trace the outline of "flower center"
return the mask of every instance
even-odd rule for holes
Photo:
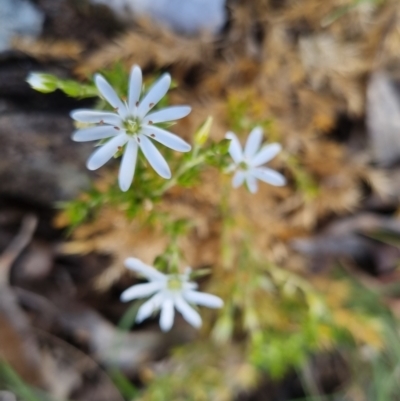
[[[175,276],[172,276],[172,277],[168,279],[168,281],[167,285],[168,289],[173,291],[177,291],[182,289],[182,282],[179,277]]]
[[[240,162],[238,166],[240,168],[238,169],[244,170],[248,170],[249,166],[248,165],[245,161],[241,161],[243,162]]]
[[[139,119],[131,117],[124,120],[123,125],[128,135],[132,135],[138,134],[141,128]]]

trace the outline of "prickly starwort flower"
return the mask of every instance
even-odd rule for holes
[[[152,297],[148,300],[139,308],[136,320],[139,323],[151,316],[156,311],[161,310],[160,322],[160,326],[163,331],[169,331],[173,325],[174,319],[174,307],[180,312],[186,321],[196,328],[201,326],[202,321],[200,316],[197,311],[190,306],[190,304],[202,305],[211,308],[219,308],[223,306],[223,301],[217,296],[201,292],[195,291],[197,284],[189,281],[189,270],[184,275],[176,274],[166,275],[160,272],[153,267],[145,264],[137,258],[128,258],[125,262],[126,267],[146,277],[151,282],[143,284],[139,284],[132,286],[124,291],[121,295],[121,300],[125,302],[135,299],[143,298],[152,295]]]
[[[256,127],[250,133],[245,146],[244,151],[236,135],[232,132],[228,132],[225,137],[231,140],[229,150],[233,162],[228,169],[229,173],[235,171],[232,182],[233,187],[236,188],[243,184],[245,181],[250,192],[255,193],[258,189],[258,184],[257,179],[275,186],[282,186],[286,184],[286,178],[274,170],[261,166],[274,158],[281,150],[281,144],[275,143],[264,145],[260,150],[263,134],[261,127]]]
[[[119,151],[123,150],[123,155],[119,173],[119,185],[122,191],[127,191],[133,180],[137,158],[139,148],[155,171],[164,178],[171,178],[171,173],[169,167],[164,158],[153,143],[154,140],[176,151],[185,152],[190,150],[191,146],[179,137],[157,126],[156,123],[170,122],[187,116],[192,109],[187,106],[172,106],[150,113],[151,109],[162,99],[169,89],[171,78],[169,74],[164,74],[150,89],[140,101],[142,86],[142,72],[138,66],[133,66],[130,73],[129,92],[127,101],[122,101],[107,81],[99,73],[95,77],[95,83],[100,93],[110,105],[114,108],[115,112],[110,112],[78,109],[71,113],[71,117],[80,122],[98,124],[95,126],[78,130],[73,133],[72,139],[79,142],[110,139],[92,154],[87,163],[88,169],[95,170],[101,167]]]

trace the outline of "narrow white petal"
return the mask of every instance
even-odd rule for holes
[[[286,184],[286,180],[284,176],[274,170],[267,168],[261,167],[256,168],[252,169],[252,174],[257,178],[269,184],[276,186],[283,186]]]
[[[191,150],[191,146],[185,141],[176,135],[169,132],[158,127],[146,125],[142,127],[141,133],[162,144],[167,147],[180,152],[187,152]]]
[[[258,185],[256,177],[251,173],[249,172],[246,176],[246,180],[247,186],[250,192],[254,194],[255,193],[258,191]]]
[[[191,107],[187,106],[171,106],[173,107],[168,107],[155,112],[149,114],[144,118],[143,123],[148,124],[149,122],[154,123],[159,123],[173,121],[186,117],[191,111]]]
[[[101,122],[115,126],[121,126],[122,122],[121,118],[118,114],[110,112],[81,109],[71,111],[70,115],[74,120],[87,123],[101,123]]]
[[[175,305],[176,309],[180,312],[186,321],[193,326],[197,328],[201,326],[202,322],[200,315],[199,315],[180,295],[175,298]]]
[[[170,330],[173,324],[174,320],[174,304],[172,299],[170,298],[164,298],[161,309],[160,324],[160,326],[161,330],[165,332]]]
[[[128,141],[122,160],[119,172],[119,185],[121,190],[125,192],[129,189],[133,180],[137,158],[138,149],[138,145],[134,139],[130,138]]]
[[[242,185],[246,177],[246,173],[240,170],[239,170],[235,172],[235,173],[232,180],[232,186],[235,188],[237,188]]]
[[[139,101],[142,87],[142,72],[139,66],[135,65],[134,65],[131,70],[130,76],[129,89],[128,105],[131,112],[136,109],[137,106],[136,106]]]
[[[182,286],[184,291],[189,290],[194,290],[198,288],[198,284],[194,282],[188,281],[183,281]]]
[[[128,141],[129,137],[124,133],[116,136],[103,145],[96,151],[91,155],[87,162],[87,168],[90,170],[95,170],[99,168],[104,165],[107,161],[111,159],[118,150],[118,148],[124,146],[127,141]]]
[[[225,171],[226,173],[230,173],[234,172],[237,168],[237,165],[234,163],[231,164],[227,167]]]
[[[154,281],[161,281],[166,282],[167,278],[164,274],[160,272],[153,267],[144,263],[139,259],[131,257],[126,259],[124,263],[126,267],[140,274],[145,277],[149,280]]]
[[[114,90],[111,86],[105,79],[102,75],[96,73],[95,78],[95,83],[98,89],[101,94],[110,105],[120,114],[122,118],[126,118],[127,114],[127,110],[125,105],[120,99]]]
[[[164,74],[150,89],[143,99],[141,101],[139,106],[138,113],[139,118],[144,118],[147,113],[164,97],[168,90],[171,82],[171,78],[169,74]]]
[[[255,127],[250,133],[245,146],[244,153],[245,157],[248,158],[252,158],[256,153],[259,149],[262,141],[263,133],[262,129],[259,127]]]
[[[83,142],[103,139],[108,138],[115,136],[120,135],[120,132],[111,126],[94,126],[96,127],[91,127],[75,131],[72,136],[72,139],[77,142]]]
[[[139,135],[138,140],[140,140],[140,147],[144,155],[149,163],[160,176],[167,179],[171,178],[171,173],[168,165],[164,158],[158,150],[148,138],[144,135]]]
[[[268,162],[274,158],[281,150],[282,149],[281,145],[277,143],[273,143],[265,146],[254,156],[250,162],[252,166],[259,166]]]
[[[243,154],[241,145],[236,135],[232,132],[228,132],[225,136],[226,139],[230,139],[231,140],[229,148],[229,152],[232,158],[236,164],[239,164],[243,159]]]
[[[136,316],[136,322],[139,323],[151,316],[153,312],[157,311],[161,306],[164,300],[164,293],[162,292],[158,292],[160,293],[157,293],[147,301],[141,305]]]
[[[138,284],[130,287],[121,293],[120,300],[123,302],[127,302],[132,300],[146,297],[152,295],[163,288],[163,283],[159,282],[150,282],[143,284]]]
[[[221,308],[223,305],[223,300],[220,298],[214,295],[206,293],[195,291],[188,291],[184,292],[183,296],[188,302],[199,305],[205,306],[211,308]]]

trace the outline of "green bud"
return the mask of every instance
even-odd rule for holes
[[[30,86],[34,89],[40,92],[45,93],[49,93],[55,91],[57,88],[57,78],[49,74],[37,73],[30,73],[26,81],[27,81]]]
[[[63,80],[56,77],[50,74],[36,73],[32,73],[28,75],[27,81],[33,89],[43,93],[48,93],[53,92],[57,89],[59,89],[68,95],[68,96],[80,98],[89,97],[94,97],[98,96],[97,88],[93,85],[88,85],[82,84],[73,80]]]
[[[208,138],[210,133],[212,122],[213,124],[213,119],[210,115],[201,125],[197,130],[195,134],[194,139],[195,143],[200,146],[204,145]]]

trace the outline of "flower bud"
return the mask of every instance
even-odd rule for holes
[[[207,140],[209,136],[213,119],[210,115],[201,125],[196,132],[194,138],[195,143],[200,146],[204,145]]]
[[[53,76],[49,75],[50,74],[36,73],[30,73],[26,80],[31,87],[36,90],[43,93],[49,93],[55,91],[57,88],[57,83]]]

